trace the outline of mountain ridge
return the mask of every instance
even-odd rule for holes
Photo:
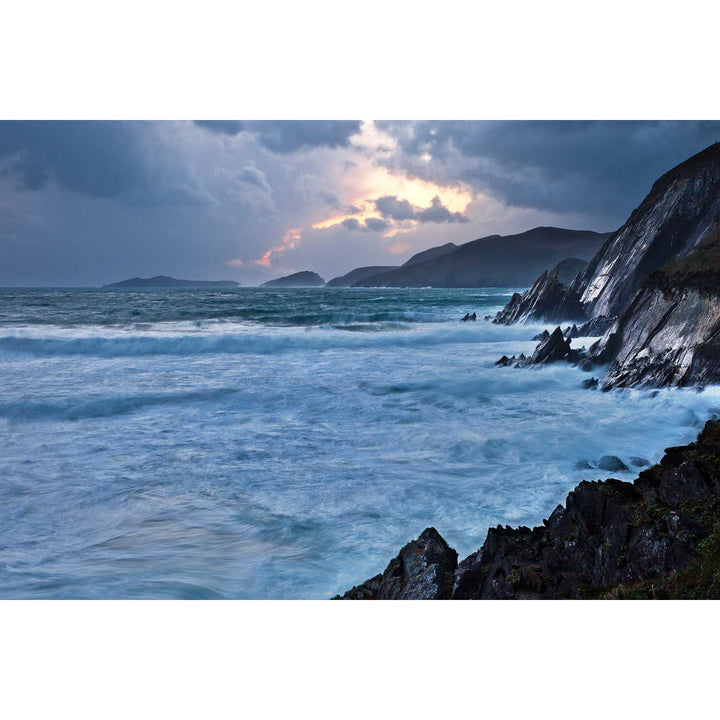
[[[610,234],[551,227],[536,227],[522,233],[507,236],[491,235],[451,248],[446,244],[439,249],[447,248],[447,252],[421,257],[421,252],[398,269],[365,278],[355,283],[355,287],[517,287],[530,285],[540,272],[548,270],[561,261],[572,257],[589,260]]]

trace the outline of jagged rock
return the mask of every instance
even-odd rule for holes
[[[504,354],[494,365],[504,367],[511,365],[515,362],[515,354],[509,358]]]
[[[549,338],[550,334],[548,330],[546,329],[536,335],[531,339],[534,341],[543,341]]]
[[[613,472],[628,470],[627,465],[615,455],[604,455],[597,462],[597,468],[611,472]]]
[[[538,345],[531,358],[531,364],[543,364],[565,359],[570,351],[570,341],[564,338],[561,328],[557,327],[549,337]]]
[[[658,273],[640,293],[618,323],[617,338],[617,351],[613,353],[614,363],[604,381],[604,388],[675,385],[685,386],[720,382],[720,282],[715,293],[692,287],[669,291],[658,285],[674,281]],[[688,255],[684,263],[678,262],[679,267],[702,261],[702,256],[719,252],[715,266],[720,278],[720,231],[713,238],[710,245],[698,249],[699,259]],[[708,258],[706,266],[712,264]]]
[[[581,336],[580,335],[578,328],[576,324],[571,325],[573,326],[568,326],[563,333],[564,337],[568,339],[574,339]]]
[[[457,552],[450,547],[434,527],[423,531],[420,536],[403,547],[398,556],[389,563],[384,573],[354,588],[336,599],[447,599],[451,596],[457,562]]]
[[[617,321],[617,317],[600,316],[589,320],[582,324],[578,329],[579,335],[585,337],[595,337],[604,335]]]
[[[581,386],[584,389],[594,389],[598,387],[599,383],[597,378],[591,377],[593,378],[588,378],[582,381]]]
[[[492,322],[498,324],[513,324],[520,321],[536,320],[541,321],[556,321],[564,319],[573,319],[584,320],[586,317],[579,302],[579,297],[569,288],[560,283],[555,274],[546,272],[540,275],[531,288],[523,294],[514,293],[511,299],[504,309],[499,312]]]
[[[672,169],[655,182],[650,192],[622,227],[609,238],[585,270],[576,279],[572,286],[589,317],[621,316],[629,306],[647,278],[654,272],[673,259],[685,256],[714,231],[720,218],[720,144],[716,143]]]
[[[456,565],[451,593],[452,599],[491,599],[616,597],[719,597],[720,587],[715,579],[720,573],[720,534],[717,530],[720,519],[720,422],[708,421],[696,442],[684,447],[668,448],[660,464],[641,472],[634,483],[613,480],[580,483],[568,496],[564,507],[559,505],[541,527],[497,527],[489,530],[483,547]],[[411,542],[389,566],[385,573],[348,592],[344,598],[380,597],[387,574],[399,578],[397,587],[413,588],[412,597],[448,597],[445,583],[425,583],[429,568],[441,563],[428,564],[424,550]],[[452,552],[433,529],[427,529],[417,543],[428,533],[439,547],[446,578],[453,561]],[[414,563],[403,560],[408,554],[419,559]]]
[[[516,322],[537,315],[561,319],[577,313],[588,318],[578,329],[580,336],[604,336],[579,362],[585,368],[612,363],[601,388],[674,385],[687,386],[720,382],[720,144],[716,143],[664,174],[624,225],[608,239],[594,258],[567,288],[562,289],[544,273],[526,293],[516,296],[496,318],[495,322]]]

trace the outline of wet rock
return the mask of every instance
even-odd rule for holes
[[[571,325],[573,326],[568,326],[563,333],[564,337],[568,339],[574,339],[581,336],[580,335],[578,328],[576,324]]]
[[[635,456],[631,456],[629,459],[630,463],[635,467],[640,467],[640,468],[649,466],[650,462],[646,458]]]
[[[595,389],[599,386],[599,382],[597,378],[591,377],[593,378],[588,378],[582,381],[581,386],[584,389]]]
[[[613,480],[580,483],[538,528],[490,528],[482,548],[458,563],[453,552],[435,530],[427,529],[417,540],[406,546],[383,574],[346,593],[346,599],[373,597],[449,597],[453,599],[502,599],[624,597],[647,584],[670,578],[666,585],[676,587],[679,572],[698,565],[705,551],[703,542],[720,523],[720,422],[709,421],[694,444],[668,449],[660,464],[642,472],[634,483]],[[689,589],[692,597],[699,590],[692,585]]]
[[[581,325],[578,329],[580,336],[587,337],[593,337],[605,335],[607,332],[617,320],[617,317],[600,316],[591,319]]]
[[[561,328],[557,327],[549,337],[538,345],[531,358],[531,364],[542,364],[554,362],[566,358],[570,350],[570,341],[564,338]]]
[[[522,294],[515,293],[507,305],[494,317],[493,322],[499,324],[513,324],[518,322],[531,320],[546,321],[558,321],[564,319],[577,319],[582,320],[586,318],[579,300],[579,296],[559,281],[556,274],[547,271],[540,275],[531,288]]]
[[[541,332],[535,335],[532,339],[534,341],[543,341],[548,339],[550,335],[549,331],[546,329]]]
[[[495,364],[496,366],[505,367],[513,364],[516,360],[515,355],[514,355],[509,358],[504,354]]]
[[[446,599],[451,596],[457,562],[457,552],[450,547],[434,527],[423,531],[420,536],[403,547],[398,556],[391,561],[384,572],[359,586],[354,587],[339,599]]]
[[[616,456],[612,455],[603,455],[597,462],[598,469],[607,470],[605,471],[614,472],[629,470],[626,464]]]

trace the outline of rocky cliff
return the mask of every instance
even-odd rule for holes
[[[674,168],[656,182],[647,197],[569,286],[542,274],[528,292],[515,296],[493,321],[506,324],[530,320],[588,320],[579,330],[582,335],[605,335],[586,361],[612,364],[603,382],[603,388],[640,386],[685,385],[720,381],[719,314],[720,294],[720,144],[715,144]]]
[[[457,555],[434,528],[427,528],[418,538],[404,547],[383,572],[336,599],[526,599],[589,598],[720,598],[720,422],[710,420],[692,445],[667,449],[661,462],[641,473],[633,483],[613,479],[581,483],[539,528],[490,528],[482,548],[458,563]]]

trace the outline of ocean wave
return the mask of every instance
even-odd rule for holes
[[[103,335],[94,333],[83,335],[76,332],[69,335],[60,331],[50,337],[15,335],[0,337],[0,351],[13,354],[26,354],[43,357],[47,356],[84,355],[109,358],[156,355],[255,354],[262,355],[300,349],[321,351],[339,349],[363,349],[375,347],[405,347],[502,342],[514,336],[519,340],[527,340],[528,328],[506,329],[484,324],[472,327],[450,327],[416,330],[400,330],[381,332],[359,332],[353,329],[304,331],[292,333],[250,332],[179,335],[125,334]]]
[[[108,417],[127,414],[147,407],[209,401],[214,401],[237,391],[230,388],[216,388],[207,390],[135,395],[129,396],[111,396],[82,399],[66,399],[55,401],[19,401],[7,403],[0,403],[0,418],[15,422],[54,421],[61,421]]]

